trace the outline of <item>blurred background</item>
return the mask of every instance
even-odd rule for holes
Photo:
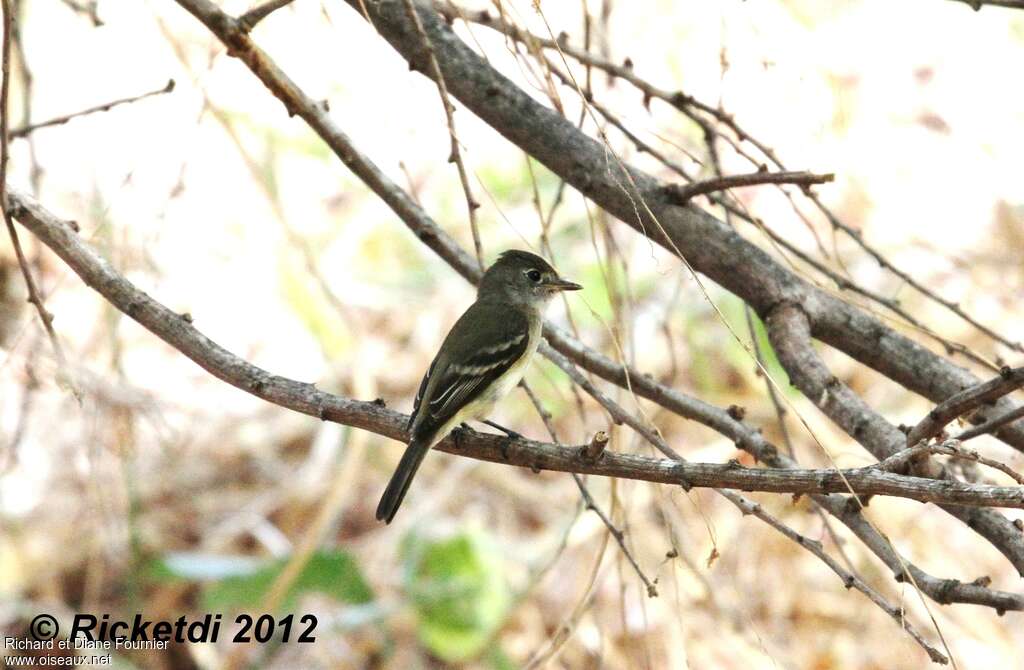
[[[213,612],[315,613],[319,621],[314,645],[192,645],[114,655],[117,668],[217,668],[241,661],[254,667],[507,668],[920,668],[929,659],[899,625],[794,543],[710,492],[592,478],[587,485],[659,592],[653,599],[568,475],[515,469],[434,452],[426,461],[394,524],[375,523],[374,506],[404,447],[395,441],[289,412],[221,383],[109,305],[21,229],[82,402],[58,382],[54,354],[26,295],[9,242],[0,247],[0,635],[20,635],[39,611],[68,622],[75,611],[164,619]],[[176,85],[173,90],[11,139],[10,182],[67,220],[126,277],[230,351],[274,373],[407,412],[424,371],[450,325],[473,300],[475,290],[426,247],[200,24],[172,1],[99,2],[22,0],[12,67],[12,128]],[[726,112],[791,168],[836,173],[835,182],[817,189],[822,202],[895,265],[1012,342],[1021,338],[1024,279],[1024,90],[1010,64],[1024,62],[1024,13],[944,1],[553,3],[501,2],[509,19],[546,38],[564,31],[571,45],[584,45],[584,9],[590,14],[591,49],[669,92],[678,89]],[[588,344],[710,404],[746,407],[746,420],[779,444],[779,421],[754,362],[729,331],[750,340],[742,302],[707,282],[723,321],[678,261],[599,210],[463,109],[454,114],[478,214],[485,262],[511,246],[541,252],[585,290],[553,305],[548,316]],[[344,2],[298,0],[261,22],[252,36],[313,99],[328,101],[332,119],[468,251],[473,242],[437,87],[408,67]],[[1000,617],[986,607],[927,605],[841,529],[792,496],[749,496],[855,568],[941,650],[940,633],[959,667],[1024,667],[1024,632],[1017,612]],[[915,290],[879,264],[796,190],[761,186],[732,192],[745,209],[798,249],[903,307],[926,327],[992,361],[1021,365],[1021,357]],[[995,549],[933,506],[876,498],[868,515],[902,552],[934,574],[1020,592],[1020,578]],[[666,104],[593,70],[593,95],[636,135],[697,176],[713,175],[702,130]],[[650,454],[649,448],[539,356],[525,376],[565,442],[579,444],[605,429],[615,451]],[[623,406],[651,421],[688,460],[751,463],[727,438],[601,383]],[[915,424],[931,405],[841,355],[821,349],[837,373],[892,423]],[[547,93],[500,33],[457,21],[458,33],[519,85],[546,99]],[[841,467],[864,465],[872,458],[794,391],[786,395]],[[537,440],[549,437],[529,398],[519,389],[497,408],[494,420]],[[669,170],[608,126],[609,143],[624,159],[669,180]],[[807,467],[829,462],[791,411],[786,423],[796,454]],[[737,222],[740,231],[803,275],[810,271],[754,226]],[[1022,455],[985,437],[974,446],[1020,471]],[[722,171],[748,173],[757,166],[720,142]],[[938,352],[943,347],[874,304],[888,322]],[[580,118],[579,96],[555,83],[568,117]],[[768,351],[768,370],[788,390],[787,379]],[[236,16],[252,5],[232,0],[219,5]],[[958,356],[982,377],[992,372]]]

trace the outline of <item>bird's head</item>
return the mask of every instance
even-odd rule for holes
[[[582,289],[579,284],[562,279],[554,268],[545,260],[539,256],[529,252],[518,250],[509,250],[502,253],[496,262],[487,269],[481,280],[478,294],[480,298],[497,297],[513,303],[541,308],[546,305],[555,294],[561,291]]]

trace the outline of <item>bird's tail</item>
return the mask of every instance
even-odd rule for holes
[[[431,446],[428,441],[418,440],[414,438],[407,447],[378,505],[376,512],[376,518],[390,524],[403,500],[414,476],[424,458]]]

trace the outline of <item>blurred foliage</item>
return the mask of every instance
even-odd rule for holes
[[[285,302],[300,319],[308,331],[316,339],[326,358],[337,359],[345,355],[352,345],[351,330],[343,317],[329,302],[306,270],[293,253],[284,253],[279,258],[279,270],[280,284]]]
[[[262,605],[269,589],[288,562],[286,558],[269,561],[263,561],[241,556],[228,557],[219,555],[185,554],[178,553],[156,559],[144,570],[151,578],[160,581],[194,580],[203,582],[202,609],[212,612],[254,611]],[[373,598],[372,590],[353,556],[341,550],[320,550],[313,553],[277,607],[280,612],[294,612],[299,598],[307,593],[318,593],[345,603],[358,605],[370,602]]]
[[[419,638],[439,658],[451,662],[463,661],[478,655],[489,642],[503,620],[511,603],[511,595],[505,580],[502,556],[493,540],[482,531],[472,529],[442,540],[428,540],[412,533],[403,540],[402,552],[405,568],[405,588],[417,613]]]

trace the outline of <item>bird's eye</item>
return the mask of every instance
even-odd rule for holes
[[[534,269],[533,270],[529,270],[526,274],[528,278],[532,281],[536,283],[541,280],[541,274],[538,270]]]

